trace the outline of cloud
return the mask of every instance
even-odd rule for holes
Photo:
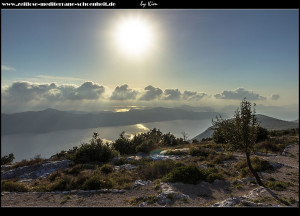
[[[86,82],[81,85],[81,86],[76,89],[76,96],[75,98],[80,100],[81,99],[90,99],[88,100],[98,99],[105,90],[104,87],[92,82]]]
[[[1,71],[16,71],[16,69],[12,67],[5,65],[1,65]]]
[[[74,85],[64,85],[56,86],[58,87],[47,92],[46,96],[48,99],[57,100],[96,100],[103,94],[105,90],[104,87],[92,82],[85,82],[80,86],[78,87]]]
[[[55,101],[70,100],[94,100],[99,98],[105,90],[104,87],[99,85],[92,82],[86,82],[82,84],[82,85],[78,87],[74,85],[58,85],[54,83],[48,84],[36,84],[28,82],[14,82],[10,87],[6,88],[2,95],[6,100],[12,100],[22,102],[29,102],[33,100],[48,100],[52,101],[57,100]]]
[[[118,85],[115,89],[110,98],[112,100],[127,100],[136,99],[136,97],[138,93],[138,92],[131,89],[128,89],[128,85],[126,84],[123,85],[119,87]]]
[[[153,100],[160,97],[163,92],[161,89],[153,87],[154,86],[149,85],[143,89],[146,90],[146,93],[145,93],[141,96],[139,100],[143,100],[148,101]]]
[[[243,88],[239,88],[233,91],[226,91],[226,90],[219,94],[213,95],[218,99],[228,99],[239,100],[243,100],[245,97],[248,100],[266,100],[266,97],[261,96],[258,94],[248,91]]]
[[[278,100],[280,97],[280,95],[276,94],[272,94],[271,97],[272,100]]]
[[[164,91],[165,95],[168,95],[163,99],[168,100],[179,100],[181,96],[181,94],[179,90],[177,89],[167,89]]]
[[[6,99],[18,101],[22,101],[24,102],[29,101],[34,99],[39,100],[43,97],[43,95],[53,88],[57,87],[56,86],[55,84],[35,84],[27,82],[15,82],[9,87],[4,91],[3,95]]]
[[[183,95],[182,96],[183,100],[199,100],[203,98],[204,96],[208,96],[207,95],[206,93],[199,93],[195,91],[184,91]]]

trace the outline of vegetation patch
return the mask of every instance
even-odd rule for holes
[[[15,158],[13,153],[11,153],[11,154],[3,156],[2,158],[1,156],[1,165],[7,165],[12,163]]]
[[[158,161],[153,161],[148,164],[147,165],[140,168],[139,171],[140,176],[144,179],[149,180],[159,179],[161,178],[173,170],[177,167],[180,167],[185,165],[180,162],[177,162],[173,160],[162,160]]]
[[[25,166],[29,166],[37,164],[40,164],[48,160],[41,158],[41,156],[39,155],[37,155],[33,158],[28,159],[30,160],[25,160],[25,159],[19,162],[12,164],[14,165],[10,168],[12,169]]]
[[[124,200],[130,204],[131,205],[135,205],[133,206],[139,205],[145,202],[148,204],[152,204],[156,203],[158,199],[156,195],[153,195],[149,196],[145,196],[137,197]]]
[[[16,192],[26,192],[30,191],[30,188],[26,185],[23,183],[16,182],[11,180],[1,180],[1,191]]]
[[[203,180],[205,180],[205,174],[198,169],[197,167],[193,166],[186,166],[182,167],[178,167],[173,170],[170,173],[163,177],[162,181],[169,182],[182,182],[188,184],[197,184],[198,181],[202,179]]]
[[[105,174],[108,174],[113,172],[114,170],[114,166],[110,164],[104,164],[100,169],[101,172]]]
[[[274,169],[273,167],[269,162],[259,158],[260,157],[253,157],[250,159],[254,170],[258,172],[267,171],[274,171]],[[246,159],[244,159],[244,160],[237,163],[233,166],[240,172],[241,176],[241,177],[245,177],[251,175],[251,173],[248,167]]]
[[[63,200],[62,200],[60,204],[62,204],[62,205],[66,203],[68,202],[66,201],[68,201],[72,198],[69,196],[65,196]]]
[[[291,186],[291,183],[287,182],[277,181],[268,181],[265,185],[267,188],[280,191],[284,190],[289,186]]]

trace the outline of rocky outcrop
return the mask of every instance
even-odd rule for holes
[[[176,192],[170,183],[166,183],[162,182],[161,184],[160,182],[160,188],[161,186],[162,193],[159,194],[157,198],[157,202],[159,205],[163,205],[168,206],[172,204],[177,200],[183,199],[187,199],[191,198],[187,195],[179,192]]]
[[[296,145],[300,144],[299,143],[296,143],[292,144],[288,146],[283,150],[282,155],[284,156],[288,156],[289,154],[290,149]]]
[[[252,190],[247,194],[243,196],[239,197],[231,197],[226,199],[211,206],[212,207],[225,207],[244,206],[250,206],[257,207],[255,206],[264,207],[275,207],[270,204],[262,203],[256,203],[251,200],[257,199],[267,193],[267,189],[264,187],[261,186]],[[278,207],[280,206],[275,206]]]
[[[148,184],[151,184],[153,182],[150,180],[145,181],[143,180],[136,180],[132,186],[132,188],[135,188],[140,186],[144,186]]]
[[[56,171],[68,168],[71,162],[70,160],[62,160],[60,161],[51,161],[40,164],[30,165],[32,166],[26,166],[20,167],[6,171],[2,173],[1,174],[1,179],[18,179],[23,181],[36,179],[45,177]]]
[[[114,167],[115,171],[126,170],[132,170],[137,168],[137,166],[130,164],[123,164],[125,165],[115,166]]]

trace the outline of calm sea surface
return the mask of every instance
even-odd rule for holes
[[[125,135],[129,137],[137,133],[146,132],[154,128],[160,129],[164,133],[170,132],[177,137],[182,137],[182,132],[187,133],[189,140],[206,130],[211,124],[211,119],[207,120],[179,120],[159,122],[145,123],[124,126],[110,127],[103,127],[88,129],[82,129],[58,131],[40,134],[17,134],[1,136],[1,156],[3,156],[12,153],[16,156],[14,162],[20,161],[23,159],[29,159],[39,155],[43,158],[47,158],[63,150],[68,150],[85,142],[87,142],[92,138],[93,132],[98,132],[101,138],[108,141],[113,141],[117,139],[122,131],[125,131]]]

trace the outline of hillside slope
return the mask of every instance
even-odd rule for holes
[[[269,130],[281,130],[295,128],[299,128],[299,123],[295,122],[286,121],[278,119],[264,115],[259,114],[258,113],[257,118],[260,123],[260,127],[261,126]],[[199,141],[200,141],[204,138],[208,138],[212,136],[213,132],[213,131],[212,127],[209,127],[209,128],[192,139],[192,140],[195,139]]]

